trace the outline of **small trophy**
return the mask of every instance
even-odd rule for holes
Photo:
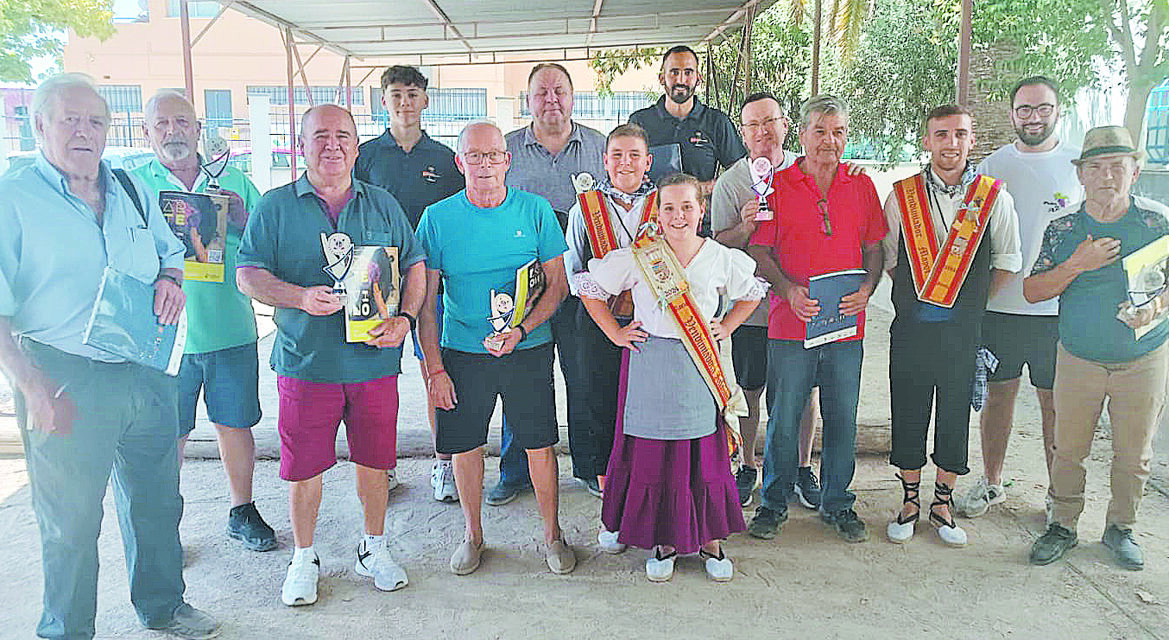
[[[219,184],[218,180],[226,168],[229,160],[230,150],[228,143],[221,137],[214,133],[208,131],[203,139],[204,159],[202,167],[209,177],[208,186],[215,191],[219,191]]]
[[[354,246],[352,240],[346,233],[337,232],[327,235],[323,231],[320,235],[325,256],[327,263],[323,270],[334,279],[333,294],[344,297],[347,291],[344,283],[344,279],[348,273],[354,261]]]
[[[581,172],[573,176],[572,181],[576,194],[579,195],[595,188],[596,182],[594,178],[587,172]]]
[[[771,160],[765,156],[760,156],[749,163],[753,180],[751,187],[752,191],[756,194],[761,207],[756,216],[756,221],[768,221],[773,219],[773,213],[767,206],[767,196],[774,192],[772,184],[774,174]]]
[[[511,324],[515,309],[515,303],[512,296],[504,292],[497,292],[491,289],[489,302],[491,314],[487,320],[493,331],[485,340],[485,345],[491,350],[497,350],[501,348],[506,338],[506,334],[512,331]]]

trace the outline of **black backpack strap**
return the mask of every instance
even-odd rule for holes
[[[123,188],[127,193],[138,211],[143,222],[144,226],[149,226],[146,212],[140,199],[139,194],[126,171],[123,169],[112,169],[113,173]]]

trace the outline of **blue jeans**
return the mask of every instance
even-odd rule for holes
[[[822,512],[832,515],[851,508],[856,496],[848,490],[854,476],[856,420],[863,346],[860,340],[836,342],[809,349],[803,347],[802,341],[769,339],[768,344],[768,367],[767,400],[769,416],[765,449],[763,481],[761,492],[763,506],[784,514],[797,478],[800,417],[809,398],[815,380],[819,380],[821,410],[823,418],[820,475],[822,490]]]
[[[178,527],[184,504],[179,492],[177,387],[174,379],[133,364],[98,363],[25,340],[20,348],[78,408],[70,434],[47,434],[29,427],[23,395],[15,394],[17,413],[25,450],[33,506],[41,537],[44,580],[43,613],[37,628],[38,637],[63,639],[94,638],[98,571],[98,537],[103,514],[102,503],[111,472],[128,573],[131,601],[142,624],[153,627],[169,624],[183,596],[182,559]]]
[[[574,422],[574,400],[578,390],[575,383],[576,351],[576,313],[580,303],[578,298],[569,296],[562,303],[550,320],[553,337],[559,359],[559,365],[564,378],[568,396],[568,421],[571,426]],[[501,437],[500,480],[502,484],[513,486],[527,486],[531,484],[526,453],[522,448],[513,445],[513,436],[504,414]]]

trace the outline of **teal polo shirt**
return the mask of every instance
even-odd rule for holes
[[[426,208],[416,233],[427,256],[427,267],[442,272],[444,314],[441,346],[469,353],[488,353],[482,342],[492,331],[491,292],[514,296],[517,270],[533,259],[545,262],[563,254],[567,249],[566,241],[550,204],[544,197],[509,187],[504,201],[496,207],[478,208],[467,199],[465,190]],[[533,348],[552,341],[550,322],[542,322],[518,345],[519,349]]]
[[[124,360],[82,343],[82,335],[91,316],[105,267],[110,266],[147,283],[153,282],[162,268],[182,268],[184,249],[182,242],[171,232],[155,199],[151,199],[136,178],[132,178],[148,218],[146,224],[130,196],[112,174],[108,161],[101,161],[100,170],[105,207],[101,225],[87,203],[71,192],[65,176],[40,153],[34,163],[0,179],[0,316],[10,318],[14,336],[24,336],[65,352],[97,361],[120,362]]]
[[[243,220],[228,219],[224,256],[225,277],[222,283],[185,280],[183,285],[186,301],[188,327],[185,354],[200,354],[255,343],[258,337],[251,300],[238,290],[234,276]],[[188,191],[181,181],[158,160],[154,159],[149,163],[132,170],[132,174],[141,179],[156,200],[160,192],[166,190]],[[261,195],[248,177],[236,168],[228,166],[218,179],[221,189],[238,195],[247,213],[254,211]],[[196,193],[204,193],[209,183],[208,173],[201,171],[192,191]]]
[[[284,282],[303,287],[322,285],[331,287],[335,282],[324,270],[327,264],[321,237],[339,231],[348,234],[355,245],[395,246],[399,248],[400,267],[404,277],[410,266],[426,259],[400,205],[386,190],[357,180],[353,181],[351,199],[340,214],[336,230],[326,214],[324,205],[305,174],[296,181],[266,192],[249,218],[241,240],[237,264],[265,269]],[[296,308],[277,308],[274,319],[278,329],[272,351],[271,366],[280,375],[313,382],[332,383],[354,383],[399,374],[401,348],[378,348],[359,343],[346,343],[342,311],[326,316],[313,316]]]
[[[1110,237],[1121,241],[1120,258],[1111,264],[1079,275],[1059,295],[1059,336],[1061,344],[1073,355],[1091,361],[1114,364],[1132,361],[1151,352],[1162,345],[1169,336],[1169,322],[1162,321],[1138,340],[1133,330],[1116,318],[1118,304],[1128,299],[1128,279],[1123,267],[1123,258],[1163,236],[1169,234],[1169,207],[1137,196],[1131,199],[1129,210],[1120,220],[1107,223],[1100,222],[1088,215],[1082,202],[1077,211],[1054,219],[1047,227],[1031,275],[1041,274],[1068,260],[1078,245],[1090,235],[1094,238]]]

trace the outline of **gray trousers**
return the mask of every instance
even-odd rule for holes
[[[36,633],[40,638],[94,638],[98,568],[98,537],[103,514],[102,503],[111,474],[129,577],[131,600],[144,626],[166,625],[181,602],[184,588],[178,526],[184,504],[179,493],[177,446],[177,397],[174,379],[135,364],[108,364],[74,356],[29,340],[21,340],[21,349],[78,408],[70,434],[48,434],[30,428],[23,395],[17,393],[15,399],[29,473],[32,501],[41,537],[44,580],[43,611]]]

